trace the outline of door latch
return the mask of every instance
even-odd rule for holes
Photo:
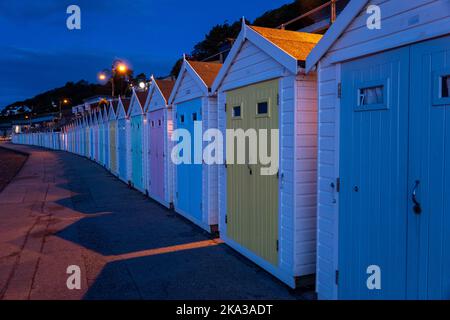
[[[422,212],[421,204],[418,202],[417,197],[417,190],[420,184],[420,180],[416,180],[412,191],[412,196],[411,196],[413,204],[414,204],[413,209],[414,213],[417,214],[421,214]]]

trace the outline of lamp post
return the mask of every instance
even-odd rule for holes
[[[65,98],[59,101],[59,121],[61,121],[62,117],[62,105],[66,105],[70,102],[69,101],[67,98]]]
[[[116,96],[115,95],[115,77],[116,75],[120,75],[122,76],[126,75],[129,69],[127,65],[124,62],[120,61],[114,61],[112,65],[111,70],[104,70],[98,74],[98,79],[102,82],[108,82],[108,77],[111,82],[112,92],[112,97]],[[109,76],[107,75],[110,74]]]

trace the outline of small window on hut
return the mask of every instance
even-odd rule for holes
[[[268,117],[269,115],[269,102],[267,101],[259,101],[256,105],[256,116],[259,117]]]
[[[232,117],[235,118],[241,118],[241,106],[234,106],[232,109]]]
[[[184,123],[184,115],[180,115],[180,122],[183,123]]]
[[[263,116],[268,115],[269,111],[269,105],[267,101],[262,101],[264,102],[258,102],[257,105],[257,115],[259,115]]]
[[[192,115],[192,119],[193,121],[197,121],[197,113],[193,113]]]
[[[161,127],[162,122],[160,118],[158,121],[158,126]]]
[[[448,98],[450,97],[449,93],[450,89],[450,75],[446,75],[441,77],[441,97],[444,98]]]
[[[151,127],[154,127],[155,125],[154,121],[151,121]]]
[[[380,86],[376,86],[364,88],[360,88],[359,91],[359,106],[379,105],[384,104],[384,86],[382,85],[378,85]]]

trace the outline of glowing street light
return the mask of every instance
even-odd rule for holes
[[[141,81],[139,84],[140,89],[145,89],[146,87],[146,86],[145,82]]]
[[[109,80],[111,83],[112,95],[114,98],[115,94],[115,80],[116,76],[125,77],[127,77],[127,75],[130,69],[127,63],[124,62],[120,60],[115,60],[112,64],[111,69],[105,69],[99,72],[97,75],[98,80],[103,84],[106,84]]]
[[[128,68],[124,63],[120,63],[116,66],[116,70],[120,73],[125,74],[127,72]]]
[[[67,98],[65,98],[59,101],[59,120],[63,119],[62,118],[62,106],[63,104],[66,105],[70,102],[69,101]]]

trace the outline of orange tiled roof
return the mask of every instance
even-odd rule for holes
[[[307,57],[311,51],[320,40],[323,35],[301,32],[291,31],[276,29],[266,28],[262,27],[250,26],[251,30],[252,29],[277,46],[295,58],[300,61],[305,61]]]
[[[168,100],[175,84],[175,81],[173,80],[155,80],[155,81],[162,93],[167,102]]]
[[[122,103],[124,107],[125,113],[127,114],[129,109],[130,103],[130,101],[131,103],[130,98],[121,98]]]
[[[211,87],[222,66],[222,64],[214,62],[204,62],[192,61],[188,61],[188,62],[196,72],[209,88]]]
[[[115,114],[117,114],[118,100],[114,100],[113,102],[112,100],[112,107],[113,109]]]
[[[140,104],[143,109],[147,98],[148,92],[146,91],[137,91],[136,94],[137,97]]]

